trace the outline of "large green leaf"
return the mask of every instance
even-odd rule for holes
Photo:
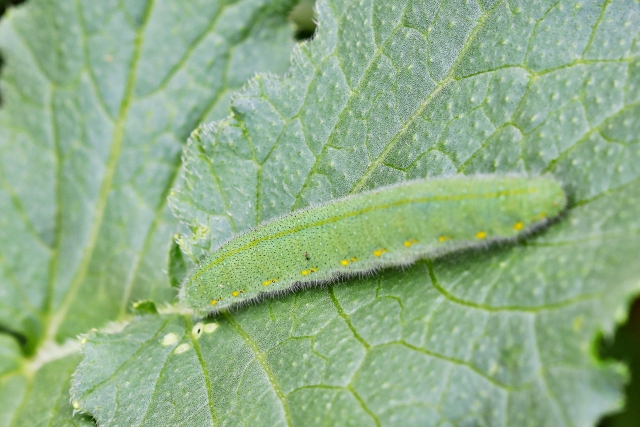
[[[131,300],[147,298],[160,302],[171,301],[175,295],[165,271],[170,240],[177,226],[165,199],[180,169],[182,144],[197,124],[227,115],[230,95],[257,71],[285,72],[294,40],[286,15],[294,2],[260,0],[183,2],[178,0],[31,0],[28,4],[8,11],[0,25],[0,46],[5,64],[1,85],[3,106],[0,117],[0,333],[8,332],[22,340],[18,364],[0,375],[0,426],[55,425],[82,421],[76,416],[72,421],[68,392],[70,376],[79,359],[77,348],[60,352],[57,344],[113,320],[128,319]],[[4,340],[13,338],[0,334],[0,350],[5,351]]]
[[[233,115],[216,123],[201,126],[192,136],[184,152],[185,167],[171,198],[173,211],[182,221],[181,247],[193,263],[214,246],[261,221],[318,202],[407,179],[458,173],[550,173],[564,183],[571,202],[566,215],[557,223],[524,242],[462,253],[330,286],[275,298],[208,320],[219,325],[213,333],[192,333],[193,320],[180,314],[138,317],[121,334],[90,333],[72,391],[74,402],[99,421],[116,425],[487,425],[590,426],[605,412],[620,407],[623,368],[596,360],[592,342],[601,331],[608,335],[624,315],[628,298],[640,289],[640,139],[640,3],[633,0],[591,1],[331,1],[318,2],[319,32],[315,40],[294,51],[290,73],[285,79],[259,75],[232,103]]]
[[[9,337],[0,335],[0,422],[1,426],[79,426],[88,427],[96,425],[90,417],[74,415],[69,398],[69,378],[79,361],[78,343],[72,342],[62,347],[49,346],[39,357],[27,364],[23,362],[23,358],[18,344]]]

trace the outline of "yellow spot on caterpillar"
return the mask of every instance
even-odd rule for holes
[[[516,230],[520,230],[522,229],[524,225],[523,222],[519,222],[521,221],[517,222],[514,226],[515,231]]]
[[[263,281],[262,284],[263,286],[267,286],[271,284],[271,280],[265,280],[267,281]]]
[[[357,261],[357,257],[351,257],[350,260],[351,262],[355,262]]]
[[[411,247],[412,245],[417,243],[417,240],[415,239],[411,239],[404,242],[404,244],[405,247]]]
[[[451,239],[451,237],[449,236],[440,236],[438,239],[439,242],[444,242]]]
[[[214,306],[216,305],[218,301],[214,299],[215,300],[211,300],[210,303],[210,305]]]
[[[346,266],[349,264],[349,260],[343,259],[345,260],[341,260],[340,263],[341,265]]]
[[[578,332],[581,329],[584,322],[584,320],[583,316],[578,316],[573,319],[573,327],[574,331]]]
[[[378,250],[373,251],[374,256],[379,257],[384,253],[387,252],[386,249],[382,248],[380,249],[376,249]]]
[[[77,409],[75,410],[79,409],[80,405],[78,401],[73,401],[72,405],[74,409]]]
[[[236,297],[239,296],[240,292],[238,291],[233,291],[232,294],[232,296]]]
[[[539,219],[544,219],[546,218],[546,214],[545,212],[541,212],[539,216],[541,218]]]
[[[484,239],[487,235],[487,233],[483,231],[481,231],[477,233],[476,236],[479,239]]]
[[[305,276],[309,274],[310,274],[311,271],[309,270],[303,270],[302,269],[301,274]]]
[[[316,268],[311,268],[310,271],[312,273],[314,273],[318,271],[318,269]]]

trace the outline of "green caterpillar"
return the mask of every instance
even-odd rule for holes
[[[180,302],[199,311],[217,311],[275,292],[289,290],[311,284],[332,281],[339,277],[361,274],[389,266],[410,264],[417,260],[499,240],[512,239],[537,227],[563,211],[567,202],[562,186],[550,176],[533,177],[505,176],[476,176],[410,181],[339,199],[295,212],[267,222],[226,242],[204,258],[180,289]]]

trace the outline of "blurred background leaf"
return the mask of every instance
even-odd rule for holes
[[[180,168],[182,147],[191,131],[201,122],[222,118],[228,113],[230,95],[257,72],[284,73],[294,41],[294,26],[286,19],[295,1],[248,0],[231,2],[213,1],[142,0],[112,1],[32,0],[7,10],[0,24],[0,47],[4,61],[0,90],[3,102],[0,117],[0,336],[19,363],[4,370],[0,380],[0,426],[85,424],[86,418],[71,416],[68,391],[70,376],[79,359],[76,335],[131,316],[131,302],[146,298],[160,304],[172,301],[175,294],[166,271],[168,250],[177,224],[165,200]]]

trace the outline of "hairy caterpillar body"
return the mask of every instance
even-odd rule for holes
[[[267,294],[321,282],[329,282],[339,277],[367,273],[384,267],[409,264],[421,258],[431,257],[497,240],[512,239],[537,227],[562,212],[568,202],[560,184],[550,176],[531,177],[511,176],[475,176],[410,181],[346,197],[295,212],[267,222],[226,242],[203,259],[180,289],[180,301],[186,306],[199,311],[216,311],[248,301]]]

